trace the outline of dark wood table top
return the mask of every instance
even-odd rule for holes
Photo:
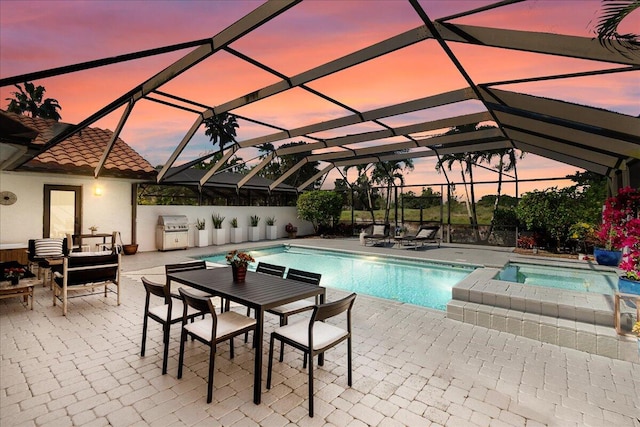
[[[309,297],[325,294],[325,288],[318,286],[265,274],[248,271],[244,283],[234,283],[232,277],[232,268],[221,268],[194,270],[170,274],[168,275],[169,279],[205,292],[223,296],[231,300],[253,308],[258,308],[265,310],[284,304]]]

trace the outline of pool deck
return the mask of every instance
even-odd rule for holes
[[[235,247],[273,246],[274,242],[246,242],[241,244],[166,252],[149,252],[123,257],[123,304],[116,306],[114,295],[71,299],[68,316],[62,316],[60,307],[52,307],[50,289],[37,287],[33,312],[23,306],[20,299],[0,300],[0,426],[9,426],[284,426],[540,426],[640,426],[640,364],[602,356],[446,318],[445,312],[359,295],[354,308],[353,387],[346,387],[346,344],[327,352],[325,366],[316,369],[315,418],[308,418],[306,371],[302,370],[302,358],[298,352],[288,351],[283,363],[274,362],[274,384],[271,390],[264,389],[260,406],[252,403],[253,354],[250,346],[236,341],[236,357],[230,361],[227,343],[222,345],[217,355],[213,402],[206,404],[206,377],[209,353],[199,343],[188,341],[183,379],[176,379],[179,327],[172,327],[168,375],[161,375],[162,328],[150,321],[146,357],[139,357],[144,299],[140,276],[163,281],[163,265]],[[501,267],[506,261],[528,258],[513,253],[511,249],[452,245],[427,245],[419,250],[361,246],[357,239],[298,239],[290,243],[308,246]],[[267,316],[266,332],[278,326],[275,316]],[[329,301],[346,293],[328,288]]]

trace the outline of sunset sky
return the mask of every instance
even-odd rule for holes
[[[25,1],[1,0],[0,5],[0,77],[6,77],[173,44],[212,37],[260,5],[262,1]],[[232,44],[232,48],[290,77],[423,24],[409,3],[401,0],[306,0]],[[417,44],[309,83],[311,87],[361,112],[468,86],[435,41]],[[63,122],[78,123],[188,53],[189,49],[166,54],[44,79],[33,83],[46,86],[46,96],[59,100]],[[452,23],[593,37],[602,2],[597,0],[532,0],[458,19]],[[220,51],[159,89],[210,106],[216,106],[276,82],[280,79],[227,53]],[[521,52],[450,43],[451,48],[477,84],[552,74],[602,69],[607,64]],[[640,80],[638,72],[499,86],[505,89],[592,106],[634,116],[640,115]],[[194,121],[197,115],[149,101],[138,102],[120,137],[154,165],[164,164]],[[240,115],[288,129],[352,114],[300,89],[293,89],[232,111]],[[519,179],[562,177],[579,169],[528,154],[519,164]],[[483,111],[482,103],[467,102],[387,119],[385,123],[395,125]],[[488,1],[456,0],[439,1],[423,0],[421,5],[432,20],[493,3]],[[406,184],[432,184],[446,182],[434,169],[434,158],[415,160],[415,170],[406,175]],[[179,157],[180,162],[191,160],[213,148],[202,128]],[[240,120],[239,141],[275,132],[268,128]],[[114,130],[122,113],[121,108],[91,126]],[[622,32],[639,32],[640,14],[637,10],[623,22]],[[566,185],[558,181],[521,185],[520,191]],[[1,87],[2,109],[6,109],[13,87]],[[377,129],[367,124],[349,127],[345,133],[357,133]],[[476,173],[477,180],[496,180],[496,174],[479,169]],[[246,161],[254,157],[257,150],[249,149],[238,152]],[[494,184],[479,187],[480,194],[496,192]],[[449,179],[459,181],[461,172],[454,169]],[[331,173],[326,182],[331,183],[340,175]],[[336,135],[327,131],[316,137],[331,137]],[[514,194],[513,186],[505,187],[507,194]],[[376,143],[391,143],[402,139],[389,139]]]

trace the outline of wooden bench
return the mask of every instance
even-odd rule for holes
[[[68,291],[92,289],[98,286],[104,286],[104,292],[105,298],[110,290],[108,285],[112,284],[116,285],[117,305],[120,305],[120,293],[121,255],[109,252],[105,253],[73,253],[69,256],[64,258],[62,265],[62,271],[55,271],[53,290],[53,304],[55,307],[58,299],[62,302],[63,313],[66,317],[67,311]],[[85,294],[77,296],[87,296]]]

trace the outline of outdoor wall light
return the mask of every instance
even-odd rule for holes
[[[94,195],[97,196],[102,196],[103,192],[103,188],[101,186],[97,185],[94,188]]]

